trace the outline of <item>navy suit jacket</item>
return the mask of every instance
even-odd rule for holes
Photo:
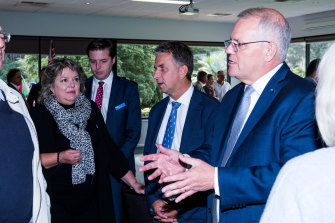
[[[204,160],[209,161],[210,152],[209,149],[204,147],[200,150],[199,148],[206,140],[209,136],[210,132],[210,120],[213,119],[219,104],[217,100],[201,92],[194,88],[194,90],[190,102],[182,134],[180,148],[180,152],[184,154],[188,154],[192,157],[201,158]],[[175,204],[175,208],[178,209],[180,216],[177,222],[204,222],[206,218],[206,198],[209,193],[200,193],[195,196],[188,198],[179,204]],[[157,153],[156,141],[163,118],[169,101],[169,97],[167,97],[156,104],[151,110],[149,116],[148,128],[144,150],[144,155]],[[162,199],[161,187],[156,180],[148,181],[147,177],[150,173],[146,173],[146,193],[149,209],[151,208],[153,203],[157,200]]]
[[[120,150],[121,150],[128,160],[132,171],[135,175],[134,149],[135,149],[140,138],[141,130],[141,110],[138,89],[137,84],[123,78],[119,77],[115,74],[114,75],[113,80],[107,113],[106,124],[108,130],[112,138]],[[86,96],[91,99],[91,93],[92,89],[93,77],[89,77],[86,82]],[[117,107],[123,103],[125,103],[125,106],[121,108]]]
[[[220,192],[220,222],[240,222],[259,222],[266,201],[272,186],[279,171],[285,162],[294,157],[315,149],[315,121],[314,92],[312,84],[292,73],[285,63],[268,83],[262,93],[248,119],[237,141],[232,154],[229,158],[226,167],[220,167],[230,133],[233,121],[243,94],[245,85],[241,83],[228,92],[225,96],[219,110],[217,118],[215,122],[213,132],[211,165],[218,167],[218,180]],[[208,222],[210,222],[213,193],[208,200]]]

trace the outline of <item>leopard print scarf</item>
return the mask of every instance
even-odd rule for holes
[[[56,100],[54,96],[50,95],[44,100],[44,104],[49,111],[52,115],[57,124],[59,129],[66,138],[70,140],[70,147],[81,151],[81,161],[77,164],[72,165],[72,184],[80,184],[86,181],[86,174],[94,175],[95,171],[95,167],[94,156],[90,135],[85,129],[89,118],[91,113],[91,106],[89,101],[81,92],[77,99],[73,108],[67,109],[63,108]]]

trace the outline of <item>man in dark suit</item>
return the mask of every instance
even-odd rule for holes
[[[91,42],[88,46],[87,53],[93,76],[86,81],[86,96],[96,102],[101,110],[103,116],[108,130],[113,140],[128,159],[131,169],[135,175],[134,151],[140,138],[141,130],[141,115],[139,95],[137,84],[117,76],[112,70],[116,57],[116,51],[115,46],[111,41],[104,39],[98,39]],[[120,223],[124,222],[122,196],[121,192],[122,184],[111,175],[111,183],[113,198],[114,210],[116,218],[116,222]]]
[[[292,158],[315,149],[315,115],[313,86],[303,79],[293,74],[284,61],[290,41],[291,34],[289,25],[285,18],[277,11],[272,9],[256,8],[241,12],[231,34],[231,40],[225,41],[226,49],[228,55],[228,74],[243,81],[226,94],[218,111],[220,115],[214,120],[212,138],[210,142],[212,149],[210,165],[198,159],[185,157],[179,154],[179,161],[192,166],[188,171],[166,177],[162,182],[176,182],[161,189],[167,196],[182,194],[175,200],[178,202],[199,191],[215,190],[208,200],[208,207],[207,222],[259,222],[265,204],[271,188],[278,173],[283,164]],[[158,167],[167,175],[167,167],[153,164],[142,170]],[[156,164],[165,157],[144,157],[143,159],[155,160]],[[160,174],[156,173],[152,178]]]
[[[169,149],[179,151],[180,153],[187,154],[193,157],[197,157],[206,156],[199,154],[210,153],[205,150],[199,152],[198,147],[203,144],[209,132],[209,122],[213,117],[219,103],[213,98],[195,89],[191,83],[191,76],[193,69],[193,55],[189,47],[182,43],[178,42],[164,42],[155,49],[156,56],[154,77],[162,92],[169,96],[159,102],[151,109],[149,117],[148,129],[145,143],[144,154],[150,154],[159,152],[156,145],[162,144]],[[187,222],[204,222],[206,213],[206,200],[207,194],[201,193],[194,197],[187,199],[180,204],[175,203],[162,197],[161,188],[157,181],[150,181],[146,180],[146,195],[149,207],[156,220]],[[170,143],[165,143],[169,124],[173,111],[174,107],[177,103],[179,107],[175,111],[176,115]]]

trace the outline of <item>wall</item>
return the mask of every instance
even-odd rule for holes
[[[127,39],[167,40],[197,41],[220,42],[229,38],[233,24],[229,23],[198,22],[174,20],[135,18],[117,17],[95,16],[85,16],[77,15],[57,14],[35,13],[18,12],[0,11],[0,22],[1,26],[13,35],[49,36],[72,37],[95,37]]]

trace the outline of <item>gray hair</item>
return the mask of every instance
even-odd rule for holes
[[[317,71],[318,82],[316,90],[316,117],[320,133],[325,143],[329,146],[335,146],[335,90],[334,92],[335,78],[334,62],[335,54],[335,44],[332,44],[326,52],[322,58],[321,62],[319,64]]]
[[[48,97],[51,94],[50,89],[54,84],[56,77],[60,74],[61,74],[64,68],[68,68],[77,73],[79,78],[80,86],[80,90],[83,94],[85,90],[85,86],[86,76],[81,66],[77,65],[76,63],[71,60],[67,58],[64,58],[60,59],[56,59],[51,62],[46,68],[45,71],[44,76],[41,83],[42,85],[40,96],[39,95],[38,101],[39,103],[43,103],[44,99]]]
[[[259,17],[260,21],[258,27],[259,33],[263,35],[265,39],[264,40],[270,41],[276,43],[278,49],[277,54],[278,59],[285,61],[287,53],[291,38],[291,30],[289,25],[287,21],[282,14],[277,11],[273,9],[267,8],[251,8],[243,11],[238,15],[238,18],[243,19],[250,17]]]

